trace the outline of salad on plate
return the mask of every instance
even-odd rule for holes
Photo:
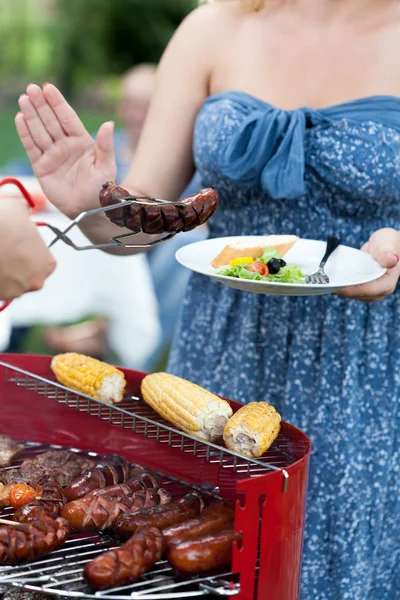
[[[296,242],[298,238],[295,236],[267,236],[264,241],[265,245],[254,247],[245,247],[238,243],[235,245],[227,246],[214,260],[212,264],[218,269],[216,274],[224,276],[273,283],[280,283],[301,284],[305,284],[305,276],[299,266],[285,263],[284,256]]]

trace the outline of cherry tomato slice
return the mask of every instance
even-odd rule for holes
[[[36,490],[29,486],[24,484],[16,484],[12,489],[10,493],[10,503],[13,508],[17,508],[26,504],[36,499],[37,494]]]
[[[268,266],[261,262],[255,262],[246,267],[247,271],[248,270],[259,274],[264,277],[268,277],[269,273],[269,271]]]

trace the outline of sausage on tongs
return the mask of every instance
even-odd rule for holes
[[[118,486],[114,486],[114,488],[120,487],[119,491],[110,487],[111,492],[105,493],[109,488],[93,491],[83,498],[71,502],[65,505],[62,511],[61,515],[67,520],[74,531],[79,532],[102,531],[111,528],[116,520],[123,514],[128,512],[131,514],[145,508],[169,503],[172,499],[171,495],[165,490],[161,489],[144,489],[141,491],[132,492],[129,488],[129,483]],[[141,482],[135,481],[134,484],[141,484]]]
[[[182,199],[174,203],[155,199],[148,197],[133,197],[124,189],[112,182],[108,182],[103,185],[100,195],[100,203],[102,207],[117,206],[116,210],[111,210],[105,213],[114,224],[129,229],[136,234],[142,232],[149,234],[155,234],[187,232],[207,222],[214,214],[218,207],[218,194],[214,189],[210,188],[202,190],[198,193]],[[124,207],[124,201],[135,200],[135,201]]]
[[[164,551],[164,542],[162,533],[157,527],[144,527],[138,529],[132,537],[122,546],[116,549],[104,553],[97,557],[86,565],[84,569],[84,575],[91,588],[98,590],[102,590],[135,581],[143,574],[152,568],[157,561],[161,558]]]
[[[131,470],[129,462],[117,455],[113,454],[108,456],[94,466],[72,481],[68,487],[64,491],[64,495],[68,501],[75,500],[84,496],[92,490],[102,488],[108,486],[122,483],[129,479]]]
[[[33,560],[41,556],[44,556],[59,548],[65,543],[70,531],[68,523],[63,518],[52,519],[46,516],[41,520],[37,520],[12,526],[10,525],[0,526],[0,564],[10,565]]]
[[[181,522],[198,516],[204,507],[204,501],[201,495],[194,491],[177,500],[163,506],[156,506],[142,510],[134,514],[126,513],[117,519],[112,529],[123,539],[127,539],[139,528],[145,526],[153,526],[162,529]]]

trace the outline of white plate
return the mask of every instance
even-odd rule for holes
[[[239,241],[246,241],[249,246],[262,245],[264,236],[243,236],[211,239],[194,243],[180,248],[176,254],[176,258],[181,265],[193,271],[210,277],[229,287],[248,292],[263,294],[291,296],[306,296],[328,294],[350,286],[362,284],[376,280],[385,274],[386,270],[373,260],[369,254],[356,249],[341,245],[331,256],[326,266],[325,270],[330,280],[330,284],[293,284],[248,280],[218,275],[217,270],[212,266],[212,262],[215,258],[227,245]],[[299,239],[286,255],[284,260],[289,264],[298,265],[304,274],[310,274],[316,271],[325,252],[326,242],[313,240]]]

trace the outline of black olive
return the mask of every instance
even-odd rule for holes
[[[281,267],[282,268],[286,266],[288,264],[282,259],[278,259],[280,263]]]
[[[276,258],[271,258],[268,262],[267,264],[269,271],[270,274],[276,274],[280,271],[281,267],[281,260]]]

